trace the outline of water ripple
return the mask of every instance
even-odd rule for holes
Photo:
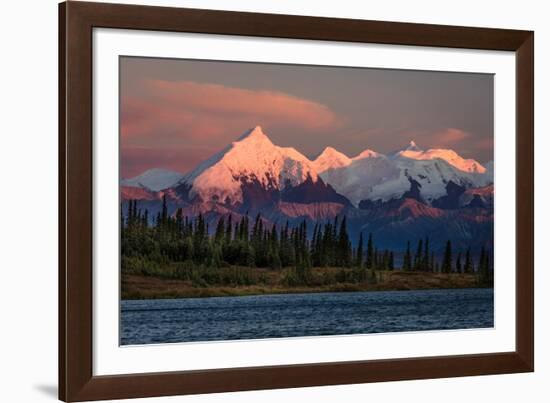
[[[456,289],[452,290],[435,290],[304,294],[292,294],[160,300],[121,301],[121,345],[159,343],[269,338],[409,331],[484,328],[493,327],[494,319],[493,289]]]

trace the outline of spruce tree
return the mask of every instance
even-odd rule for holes
[[[285,226],[281,229],[280,242],[280,250],[281,264],[283,267],[292,266],[292,257],[293,253],[291,249],[291,246],[289,238],[289,224],[286,220]]]
[[[425,238],[424,247],[424,255],[422,261],[422,270],[425,271],[430,271],[430,259],[429,242],[429,238],[427,237]]]
[[[373,268],[373,260],[374,258],[373,253],[374,255],[373,244],[372,233],[369,233],[369,236],[367,244],[367,248],[366,265],[367,269],[369,269]]]
[[[228,244],[231,242],[232,238],[232,215],[230,214],[228,218],[225,233],[225,243]]]
[[[340,267],[347,267],[351,266],[351,246],[347,230],[346,222],[347,224],[346,216],[344,216],[341,223],[340,228],[338,240],[339,262]]]
[[[414,259],[414,270],[416,271],[420,271],[421,267],[423,252],[423,242],[421,238],[418,242],[417,250]]]
[[[313,235],[310,247],[310,251],[312,262],[312,264],[314,267],[318,265],[318,256],[317,252],[318,232],[318,227],[319,227],[318,223],[315,223],[314,229],[313,231]]]
[[[218,221],[215,233],[214,239],[216,244],[218,244],[218,245],[222,243],[225,235],[225,225],[223,216],[221,216]],[[177,210],[181,212],[181,209]]]
[[[394,269],[394,255],[393,251],[390,251],[389,256],[388,266],[388,270],[393,271]]]
[[[162,205],[161,222],[163,226],[167,223],[168,213],[166,198],[166,196],[164,193],[162,200]]]
[[[461,256],[461,252],[459,252],[457,256],[455,269],[457,273],[462,273],[462,267]]]
[[[482,273],[485,267],[485,248],[483,245],[480,252],[480,254],[478,268],[478,272]]]
[[[362,268],[363,266],[363,235],[360,231],[359,238],[356,254],[356,259],[355,264],[358,268]]]
[[[468,247],[465,254],[464,268],[463,269],[464,273],[471,273],[473,272],[471,259],[470,252],[470,247]]]
[[[137,216],[137,212],[138,208],[137,207],[138,203],[137,200],[134,200],[133,205],[133,213],[132,211],[133,218],[133,222],[134,226],[136,224]]]
[[[382,258],[381,268],[382,270],[386,270],[388,269],[389,261],[389,251],[386,249],[385,248]]]
[[[176,211],[175,223],[176,227],[177,237],[179,238],[181,235],[183,228],[183,213],[181,208],[178,208]],[[149,211],[145,210],[145,214],[143,215],[147,216]]]
[[[451,241],[447,240],[444,256],[442,264],[442,272],[446,273],[450,273],[452,270],[452,248]]]
[[[489,254],[485,249],[485,247],[482,247],[479,262],[478,273],[480,281],[483,286],[493,286],[493,274],[490,270],[490,258]]]
[[[407,241],[407,245],[406,250],[403,261],[403,270],[408,271],[410,271],[412,267],[411,266],[411,260],[410,245],[410,241]]]
[[[317,227],[317,232],[316,239],[314,247],[315,253],[315,261],[314,265],[319,266],[323,266],[323,260],[322,256],[323,250],[323,239],[322,226],[320,223]]]

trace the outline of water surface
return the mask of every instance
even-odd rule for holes
[[[150,300],[122,300],[121,305],[121,345],[201,341],[272,338],[306,336],[454,329],[489,328],[494,325],[493,304],[493,289],[448,289],[442,290],[389,291],[337,293],[297,294]]]

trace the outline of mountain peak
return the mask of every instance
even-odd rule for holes
[[[360,153],[355,157],[354,156],[353,160],[358,160],[366,158],[376,158],[381,156],[380,154],[370,149],[366,149]]]
[[[187,184],[191,185],[190,196],[198,195],[203,201],[220,201],[231,204],[244,203],[248,193],[259,187],[270,191],[281,190],[287,186],[295,186],[303,182],[309,177],[315,183],[318,177],[311,161],[292,147],[282,147],[275,145],[263,131],[259,125],[248,130],[235,141],[209,159],[203,162],[185,178]]]
[[[347,156],[334,148],[330,146],[327,146],[317,158],[321,157],[322,156],[339,156],[347,157]]]
[[[403,157],[414,160],[433,160],[438,159],[443,160],[452,166],[462,171],[479,174],[484,174],[487,169],[474,159],[466,159],[460,156],[458,153],[451,149],[429,149],[425,151],[418,148],[412,140],[408,148],[395,154],[398,157]]]
[[[263,131],[261,126],[258,125],[248,130],[240,137],[239,137],[237,141],[241,141],[247,139],[269,139],[268,137]]]
[[[323,172],[330,169],[334,169],[344,167],[350,164],[351,160],[348,156],[333,148],[334,147],[327,146],[319,156],[313,161],[313,165],[314,165],[317,172]]]
[[[124,179],[121,181],[121,185],[125,186],[142,188],[154,191],[159,191],[175,184],[184,177],[181,173],[159,168],[153,168],[147,170],[136,177]]]
[[[409,143],[408,147],[404,150],[409,151],[421,151],[421,150],[417,145],[414,140],[411,140]]]
[[[248,130],[235,141],[232,143],[232,147],[242,150],[248,150],[251,155],[258,152],[271,153],[276,146],[274,144],[269,137],[265,134],[260,126],[256,126]]]

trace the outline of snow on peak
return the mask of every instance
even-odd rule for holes
[[[331,147],[327,147],[313,162],[292,147],[281,147],[274,144],[259,125],[248,131],[186,175],[163,170],[150,170],[138,177],[122,181],[121,185],[139,187],[156,191],[184,183],[190,186],[190,197],[198,196],[203,202],[235,204],[243,201],[243,189],[259,186],[268,190],[281,190],[288,186],[296,186],[308,180],[317,182],[319,176],[339,193],[356,205],[362,200],[387,200],[400,196],[410,189],[412,179],[420,183],[422,196],[427,200],[433,200],[446,194],[446,184],[451,181],[467,188],[484,186],[493,182],[491,168],[487,169],[473,159],[464,159],[453,150],[437,149],[421,150],[413,140],[406,149],[388,156],[366,149],[353,159]]]
[[[173,171],[158,168],[154,168],[148,170],[137,176],[132,178],[121,180],[121,186],[135,187],[142,188],[154,191],[159,191],[170,187],[178,182],[185,176],[180,173]]]
[[[480,163],[473,159],[465,159],[452,150],[448,149],[430,149],[426,151],[414,150],[408,149],[398,153],[399,156],[416,160],[426,160],[441,159],[449,163],[449,164],[462,171],[472,173],[484,174],[487,170]]]
[[[409,144],[405,150],[406,151],[421,151],[421,150],[417,145],[414,140],[411,140],[409,143]]]
[[[355,157],[353,159],[354,161],[366,158],[376,158],[381,157],[381,154],[369,149],[367,149],[363,151]]]
[[[352,160],[346,155],[329,146],[325,148],[321,154],[313,161],[313,164],[317,173],[321,173],[331,169],[335,169],[345,167],[351,164]]]
[[[247,140],[248,141],[267,141],[271,142],[267,135],[263,132],[262,127],[258,125],[248,130],[242,135],[238,138],[236,142],[239,142]]]
[[[246,183],[257,183],[266,188],[283,189],[288,183],[295,186],[303,182],[309,177],[316,183],[318,177],[317,172],[312,162],[292,147],[281,147],[274,145],[260,127],[256,127],[248,131],[237,140],[220,152],[201,164],[185,178],[185,182],[192,185],[190,196],[199,195],[203,201],[214,201],[232,203],[243,202],[241,184]]]
[[[327,146],[323,151],[318,157],[318,158],[322,156],[335,156],[333,155],[340,156],[345,156],[345,155],[334,148],[330,146]]]

